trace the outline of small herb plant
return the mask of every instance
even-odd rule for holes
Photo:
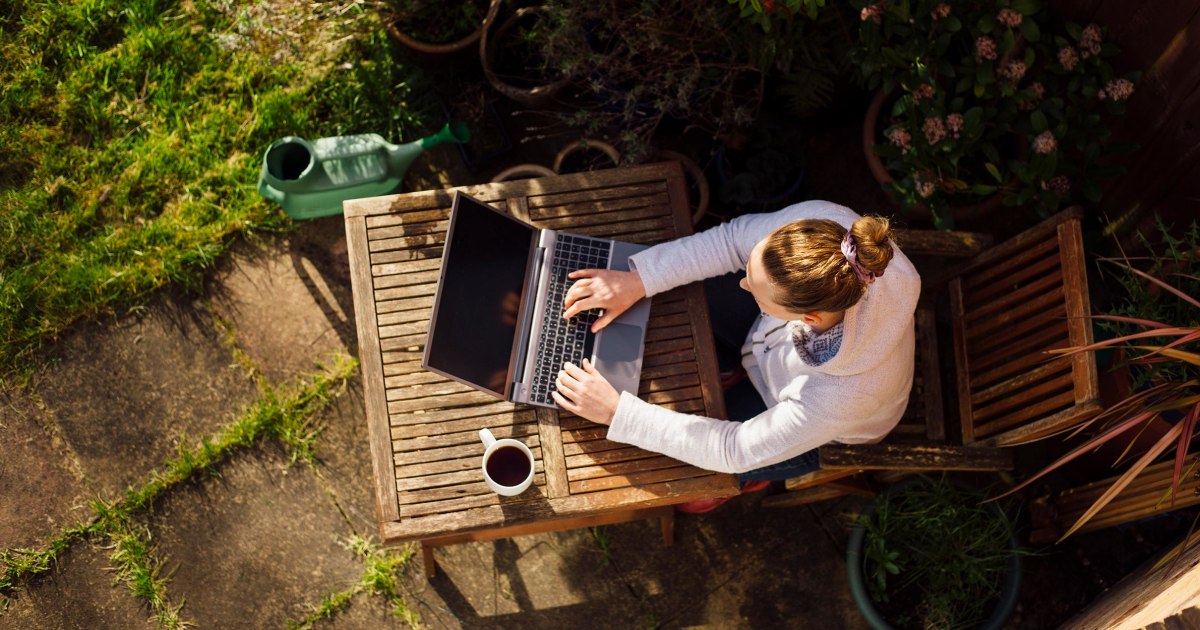
[[[995,505],[980,504],[981,496],[959,486],[944,476],[937,478],[918,478],[876,500],[874,513],[861,515],[858,522],[865,528],[862,551],[863,570],[867,592],[879,612],[894,628],[964,628],[979,625],[995,607],[1011,568],[1013,556],[1025,553],[1012,545],[1013,525]]]

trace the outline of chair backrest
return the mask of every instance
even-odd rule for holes
[[[983,442],[998,445],[1009,445],[1042,436],[1076,423],[1099,410],[1098,381],[1094,353],[1054,358],[1047,350],[1086,345],[1093,342],[1079,208],[1071,208],[976,256],[949,284],[960,416],[964,444]]]

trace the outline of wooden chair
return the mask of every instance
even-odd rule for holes
[[[947,278],[925,278],[925,291],[915,315],[917,342],[916,369],[909,407],[899,425],[878,445],[827,445],[819,448],[821,470],[785,481],[788,493],[767,498],[764,505],[787,506],[822,500],[850,492],[871,493],[874,486],[859,473],[874,471],[879,482],[920,471],[989,471],[1012,469],[1011,453],[1001,448],[1073,425],[1099,409],[1096,367],[1090,352],[1070,358],[1050,358],[1046,350],[1091,343],[1091,326],[1080,229],[1080,210],[1074,207],[1001,244],[984,250],[985,239],[977,235],[957,233],[900,232],[898,239],[909,257],[970,257]],[[949,295],[955,383],[943,388],[935,300],[943,290]],[[948,427],[946,417],[948,409],[958,410],[958,422]]]
[[[1185,470],[1186,475],[1181,478],[1179,491],[1173,501],[1167,498],[1174,474],[1174,458],[1149,466],[1113,499],[1083,525],[1076,533],[1084,533],[1132,522],[1151,516],[1200,504],[1200,475],[1194,473],[1196,459],[1194,455]],[[1113,484],[1120,475],[1115,476],[1058,493],[1037,498],[1030,503],[1031,524],[1030,544],[1044,544],[1056,542]]]

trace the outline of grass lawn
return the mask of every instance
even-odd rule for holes
[[[155,290],[168,285],[197,289],[206,269],[241,235],[289,228],[290,219],[255,193],[262,152],[271,141],[286,134],[310,138],[361,132],[377,132],[392,140],[414,138],[426,111],[420,69],[391,44],[374,12],[360,2],[309,3],[296,0],[79,0],[63,2],[11,0],[0,5],[0,261],[0,376],[28,374],[41,346],[78,320],[138,306]]]

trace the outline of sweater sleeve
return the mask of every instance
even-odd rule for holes
[[[744,215],[699,233],[657,245],[630,257],[630,268],[637,270],[645,287],[647,296],[652,296],[693,282],[743,269],[751,251],[757,243],[774,229],[786,222],[780,212]]]
[[[744,423],[679,413],[645,402],[627,392],[622,395],[607,435],[609,439],[664,454],[704,469],[726,473],[741,473],[788,460],[837,438],[841,424],[829,414],[832,410],[815,409],[796,399],[786,399]],[[858,405],[841,393],[837,403],[850,411]]]

